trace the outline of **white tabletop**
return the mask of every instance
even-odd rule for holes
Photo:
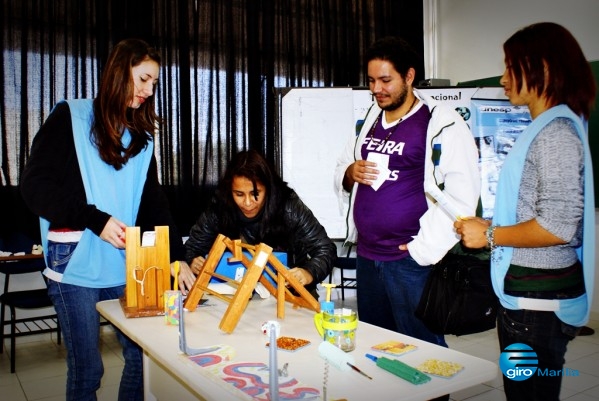
[[[372,377],[372,381],[352,370],[340,370],[330,365],[328,370],[327,399],[368,400],[425,400],[473,386],[494,379],[498,373],[498,366],[492,362],[460,352],[438,346],[390,331],[359,321],[356,337],[357,348],[349,354],[354,358],[356,366]],[[230,362],[259,362],[269,365],[268,338],[261,329],[263,323],[270,320],[277,320],[281,327],[280,335],[305,339],[311,341],[310,345],[294,352],[278,351],[277,358],[279,369],[288,362],[288,374],[307,387],[318,388],[322,396],[325,362],[319,354],[318,347],[322,341],[313,323],[314,312],[302,308],[294,309],[290,303],[285,304],[285,319],[276,319],[276,298],[252,299],[232,334],[223,333],[218,327],[227,305],[219,300],[208,296],[208,306],[200,306],[193,312],[185,312],[185,329],[189,347],[198,348],[215,345],[228,345],[234,348],[234,357]],[[138,343],[147,354],[199,398],[210,400],[239,399],[253,399],[202,367],[197,365],[179,351],[178,327],[167,325],[163,316],[134,318],[125,318],[118,300],[99,302],[97,308],[102,315]],[[368,353],[378,356],[394,357],[373,350],[369,347],[390,340],[397,340],[418,346],[416,350],[395,358],[411,366],[416,366],[431,358],[459,363],[464,366],[463,370],[451,378],[432,377],[431,382],[415,385],[380,368],[364,355]]]

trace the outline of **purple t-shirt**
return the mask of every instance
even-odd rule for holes
[[[366,136],[362,145],[361,154],[365,160],[370,152],[386,154],[389,158],[389,176],[376,192],[371,186],[358,185],[354,209],[354,218],[358,233],[358,255],[374,260],[383,261],[398,260],[408,255],[408,251],[400,251],[397,246],[410,242],[419,230],[419,218],[428,210],[423,187],[427,129],[430,118],[429,108],[423,105],[414,115],[385,130],[380,120],[385,117],[382,112],[377,122]]]

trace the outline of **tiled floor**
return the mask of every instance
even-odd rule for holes
[[[66,376],[65,351],[63,346],[57,345],[55,336],[42,335],[21,338],[18,344],[16,373],[11,375],[9,355],[7,349],[0,357],[0,396],[1,400],[19,401],[34,400],[53,401],[64,400],[64,391]],[[594,317],[588,325],[596,329],[597,333],[592,336],[579,337],[570,343],[566,358],[566,367],[579,372],[579,376],[568,376],[564,378],[561,399],[569,401],[584,401],[599,400],[599,315]],[[99,401],[113,401],[117,399],[118,385],[123,364],[120,347],[110,326],[102,326],[102,352],[105,368],[105,374],[98,395]],[[483,333],[459,337],[447,336],[447,342],[451,348],[496,362],[500,354],[495,332],[493,330]],[[451,394],[451,400],[486,401],[498,401],[505,400],[500,376],[493,381]],[[346,304],[355,307],[355,299],[347,299]]]
[[[10,346],[9,341],[5,339],[5,345],[8,346],[0,356],[0,399],[14,401],[38,400],[49,401],[64,401],[65,397],[66,369],[65,357],[66,353],[64,346],[56,344],[56,336],[48,334],[17,338],[16,367],[16,373],[10,374]],[[117,401],[118,387],[123,366],[123,362],[120,345],[111,326],[101,326],[101,349],[105,372],[100,389],[97,394],[100,401]]]

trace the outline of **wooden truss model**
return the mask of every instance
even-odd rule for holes
[[[126,317],[138,317],[164,315],[165,311],[164,302],[164,294],[166,290],[170,290],[171,285],[169,239],[169,226],[155,226],[155,240],[153,246],[141,246],[140,227],[126,227],[126,287],[124,296],[119,300]]]
[[[250,299],[256,285],[259,281],[271,294],[277,298],[277,317],[283,319],[284,315],[285,301],[290,302],[296,307],[304,307],[319,312],[321,307],[318,302],[272,253],[272,248],[263,243],[254,246],[242,243],[241,240],[232,240],[219,233],[207,257],[203,267],[187,297],[184,306],[189,311],[194,311],[205,291],[223,301],[228,303],[229,305],[218,327],[225,332],[230,333],[234,330]],[[227,249],[233,254],[229,261],[240,261],[247,270],[240,282],[214,272],[223,254]],[[233,295],[220,294],[207,287],[212,276],[226,282],[237,289]],[[253,256],[250,261],[242,251],[244,248]],[[263,276],[263,272],[267,273],[276,284],[276,286]],[[275,271],[265,268],[268,261]],[[292,293],[290,289],[296,290],[297,296]]]

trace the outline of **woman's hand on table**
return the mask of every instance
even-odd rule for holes
[[[289,269],[289,273],[297,280],[304,286],[311,283],[313,281],[313,277],[310,272],[306,269],[298,267],[294,267],[294,268]]]
[[[180,267],[179,276],[178,275],[179,288],[182,294],[183,295],[187,295],[189,291],[193,286],[196,279],[196,275],[193,272],[189,265],[184,261],[179,262]],[[171,273],[174,277],[174,272],[171,267]]]

